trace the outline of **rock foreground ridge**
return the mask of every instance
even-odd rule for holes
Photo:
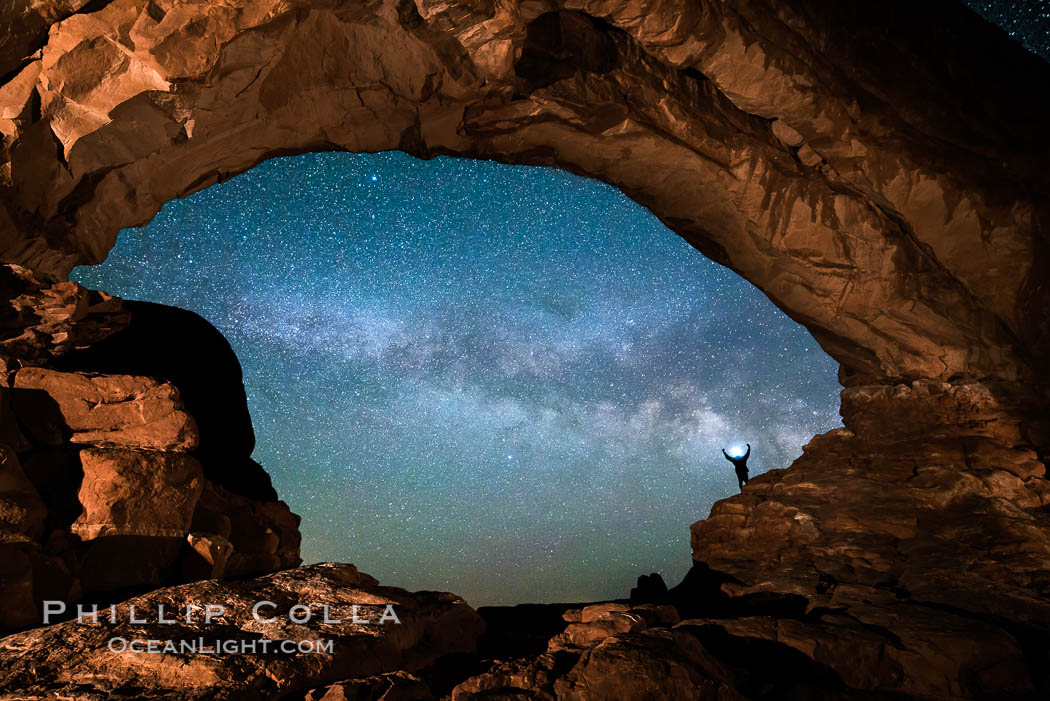
[[[166,697],[184,699],[233,699],[282,697],[342,680],[420,669],[445,654],[470,652],[485,624],[475,612],[455,595],[433,592],[410,593],[393,587],[384,587],[351,565],[327,564],[292,569],[252,580],[233,582],[209,580],[156,591],[101,610],[97,624],[68,621],[5,637],[0,644],[0,688],[27,697],[93,699]],[[254,645],[255,654],[189,653],[152,654],[132,651],[132,641],[182,641],[207,649],[229,644]],[[205,624],[203,606],[223,607]],[[284,652],[277,645],[292,642],[299,654]],[[253,609],[259,601],[269,602],[254,613]],[[263,641],[273,641],[274,648],[262,648]],[[172,623],[157,622],[161,614]],[[385,615],[398,619],[381,622]]]
[[[169,0],[43,1],[0,6],[0,492],[0,625],[1,689],[15,698],[126,698],[493,699],[778,698],[953,699],[1050,697],[1050,240],[1049,67],[952,0],[860,2],[741,0],[545,0],[497,3],[490,0],[248,0],[190,4]],[[238,362],[219,332],[190,312],[118,299],[65,280],[74,265],[102,262],[122,227],[145,224],[166,202],[235,175],[270,157],[319,150],[390,150],[555,166],[612,183],[700,250],[753,282],[839,361],[844,428],[814,438],[793,466],[763,474],[692,526],[693,570],[668,592],[647,579],[635,601],[556,611],[519,610],[533,632],[517,639],[504,628],[508,613],[474,612],[454,596],[383,588],[348,565],[299,567],[299,523],[251,457],[254,439]],[[331,633],[345,652],[284,658],[128,657],[99,653],[111,626],[40,625],[43,600],[175,603],[209,595],[231,602],[224,630],[241,637]],[[347,605],[395,600],[406,609],[402,628],[258,629],[243,613],[246,599],[260,594],[288,607],[312,593]]]

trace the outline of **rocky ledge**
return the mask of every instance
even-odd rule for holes
[[[500,698],[583,699],[1046,699],[1050,692],[1050,483],[1033,437],[1045,435],[1041,419],[1002,387],[973,382],[918,381],[910,384],[858,386],[842,392],[845,427],[813,438],[793,465],[756,476],[738,495],[714,504],[709,517],[692,525],[694,567],[682,583],[668,591],[643,576],[629,604],[609,604],[565,612],[565,625],[545,646],[499,661],[479,675],[460,683],[451,694],[456,700]]]
[[[438,592],[412,592],[384,586],[352,565],[325,563],[237,582],[210,580],[162,589],[110,606],[101,607],[96,620],[75,618],[0,639],[0,699],[74,698],[85,701],[119,698],[221,699],[307,698],[311,699],[370,698],[373,691],[416,690],[429,698],[428,686],[409,674],[453,653],[470,653],[485,623],[456,595]]]

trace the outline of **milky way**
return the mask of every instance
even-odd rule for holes
[[[349,561],[389,584],[456,591],[475,605],[624,597],[637,575],[657,570],[673,585],[690,565],[688,524],[707,516],[712,502],[737,492],[736,479],[720,448],[750,442],[752,474],[789,465],[809,436],[839,426],[836,365],[805,332],[739,276],[709,261],[614,188],[554,170],[441,158],[424,163],[399,153],[360,155],[328,153],[271,160],[240,176],[166,207],[146,228],[125,230],[104,266],[78,269],[74,277],[91,288],[196,310],[226,334],[241,360],[258,442],[255,456],[268,470],[280,495],[303,517],[303,559]],[[1028,45],[1038,52],[1045,28]]]
[[[272,160],[226,183],[167,205],[147,228],[125,230],[104,266],[77,269],[80,282],[130,298],[145,299],[196,310],[226,334],[241,360],[259,445],[254,456],[268,469],[281,496],[303,517],[304,559],[350,561],[385,581],[412,588],[448,588],[478,603],[623,597],[637,575],[656,570],[675,581],[689,565],[688,525],[706,516],[713,501],[736,492],[735,476],[719,449],[741,441],[753,444],[752,472],[787,466],[812,434],[838,425],[836,365],[807,334],[739,276],[709,261],[613,187],[554,170],[441,158],[426,162],[390,152],[378,155],[318,154]]]

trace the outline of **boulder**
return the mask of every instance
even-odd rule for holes
[[[103,608],[96,624],[69,620],[6,636],[0,646],[0,686],[9,697],[73,697],[87,701],[132,694],[138,698],[220,699],[275,698],[304,693],[345,680],[356,680],[325,691],[325,698],[366,698],[355,687],[396,689],[396,694],[421,687],[407,675],[375,676],[421,669],[446,654],[471,652],[484,625],[475,612],[456,595],[437,592],[412,592],[380,585],[351,565],[327,563],[234,582],[210,580],[156,590],[115,605],[112,622],[109,608]],[[134,651],[131,641],[161,641],[156,654]],[[222,612],[206,623],[201,606],[222,606]],[[256,651],[245,653],[209,653],[216,645]],[[399,621],[378,622],[389,609]],[[370,623],[353,622],[353,611]],[[161,622],[160,606],[172,623]],[[197,653],[180,645],[198,644]],[[132,615],[146,624],[131,624]],[[252,613],[258,602],[268,602]],[[175,649],[162,647],[171,640]]]
[[[44,362],[57,366],[63,354],[88,367],[92,358],[104,357],[135,371],[168,370],[179,352],[155,354],[123,337],[102,356],[91,355],[95,345],[80,355],[68,346],[44,345],[11,365],[11,387],[0,391],[0,418],[6,418],[1,436],[23,451],[20,456],[6,446],[0,453],[0,539],[24,543],[25,553],[12,556],[12,571],[0,588],[0,603],[22,613],[2,617],[0,627],[19,627],[36,614],[45,592],[64,602],[80,593],[106,596],[195,579],[259,574],[299,564],[299,518],[277,499],[266,473],[248,457],[254,442],[237,361],[220,333],[194,314],[169,309],[152,315],[148,304],[135,310],[153,332],[172,320],[176,331],[185,331],[196,352],[215,357],[211,370],[190,384],[196,405],[207,418],[211,449],[200,451],[197,424],[182,402],[179,389],[162,376],[59,370],[30,364]],[[28,338],[44,338],[38,331],[41,308],[29,306],[12,323]],[[207,456],[213,471],[238,489],[232,492],[205,479],[201,458]],[[173,375],[186,384],[191,365],[182,364]],[[206,400],[209,386],[233,402]],[[105,315],[107,333],[116,332],[117,318]],[[121,322],[127,324],[126,311],[120,306]],[[185,314],[198,321],[187,324]],[[175,345],[154,337],[166,347]]]
[[[68,371],[112,374],[121,373],[159,378],[175,386],[185,411],[193,417],[200,437],[193,453],[201,463],[209,480],[231,492],[253,499],[277,501],[278,497],[265,470],[250,458],[256,442],[249,413],[240,364],[229,343],[213,325],[192,311],[147,302],[124,300],[123,307],[131,316],[124,327],[97,343],[66,353],[51,363],[55,368]]]
[[[79,454],[84,473],[78,496],[84,511],[69,529],[85,541],[105,536],[124,535],[185,538],[190,529],[194,511],[204,486],[202,471],[198,462],[185,454],[111,449],[85,449]]]

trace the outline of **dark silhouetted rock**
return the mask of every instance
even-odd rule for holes
[[[660,574],[655,572],[648,575],[640,575],[638,579],[637,586],[631,589],[630,596],[630,600],[632,604],[650,603],[662,603],[667,600],[668,592],[667,586]]]

